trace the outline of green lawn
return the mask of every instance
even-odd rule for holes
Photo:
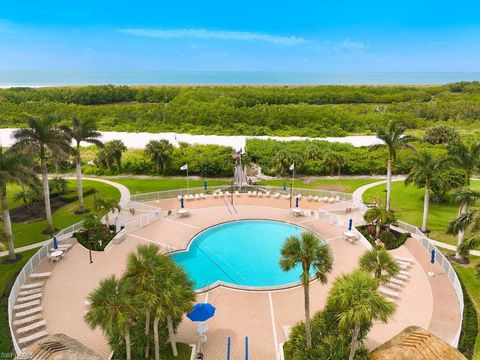
[[[182,189],[187,187],[187,183],[186,178],[182,179],[178,178],[158,177],[160,178],[108,178],[108,180],[119,183],[127,187],[132,194],[146,193],[151,192],[169,190]],[[207,179],[207,186],[230,185],[232,181],[228,179],[224,180],[219,180]],[[201,180],[197,180],[189,179],[189,188],[199,187],[203,187],[205,181]]]
[[[362,186],[370,183],[375,182],[380,180],[380,178],[376,179],[338,179],[321,179],[310,181],[299,180],[295,180],[294,186],[298,188],[316,189],[338,191],[342,192],[351,193],[358,188]],[[257,182],[260,185],[267,185],[278,186],[283,187],[284,183],[284,179],[276,179],[274,180],[265,180]],[[290,185],[290,179],[287,179],[287,187],[291,186]]]
[[[42,241],[47,239],[50,237],[41,233],[47,226],[46,220],[36,221],[36,222],[21,224],[14,224],[12,225],[15,238],[15,247],[19,247]],[[53,213],[53,220],[54,226],[58,229],[62,229],[71,225],[83,219],[84,215],[78,215],[73,212],[78,208],[78,201],[66,205]],[[84,188],[95,188],[98,192],[97,197],[120,199],[120,192],[115,188],[110,185],[95,181],[89,180],[83,180]],[[93,209],[93,194],[85,197],[85,204],[88,209]],[[76,180],[68,180],[69,188],[73,190],[75,188]],[[3,223],[0,223],[0,230],[3,226]],[[9,194],[14,192],[9,189]]]
[[[22,259],[16,263],[10,264],[3,264],[2,262],[4,258],[0,258],[0,359],[2,354],[7,354],[13,351],[9,329],[8,320],[8,303],[7,303],[9,291],[6,286],[13,284],[13,280],[28,260],[38,249],[26,251],[21,253]]]
[[[395,213],[398,219],[420,227],[421,225],[423,213],[423,202],[424,190],[411,185],[406,187],[402,181],[392,182],[392,191],[391,206]],[[458,209],[458,205],[453,203],[448,202],[439,204],[431,202],[430,206],[428,222],[428,229],[432,231],[430,237],[433,239],[456,245],[456,237],[445,234],[445,230],[449,222],[457,217]],[[384,205],[386,193],[384,191],[387,185],[383,184],[366,191],[363,196],[363,201],[367,203],[372,203],[375,197]],[[480,191],[480,180],[472,180],[471,187]]]

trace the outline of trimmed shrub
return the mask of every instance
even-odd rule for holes
[[[476,339],[478,332],[478,324],[477,315],[476,311],[469,294],[463,284],[459,276],[460,283],[462,287],[463,292],[464,306],[462,328],[458,346],[458,350],[466,357],[469,359],[472,359],[475,351],[475,347]]]

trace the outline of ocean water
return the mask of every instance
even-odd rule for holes
[[[304,85],[327,84],[342,84],[346,85],[359,84],[414,84],[418,85],[439,84],[461,81],[469,81],[480,80],[480,72],[318,72],[296,71],[126,71],[122,72],[88,71],[41,70],[37,71],[0,70],[0,87],[23,86],[36,86],[83,85],[93,84],[140,85],[166,84],[219,85],[239,84],[250,85]]]
[[[199,289],[220,281],[234,285],[253,287],[276,286],[297,283],[300,279],[301,269],[300,265],[288,272],[283,271],[279,265],[281,247],[287,237],[298,234],[304,229],[294,225],[277,221],[255,220],[241,220],[227,223],[208,229],[196,236],[190,245],[188,251],[179,252],[172,255],[174,261],[183,266],[195,284],[195,288]]]

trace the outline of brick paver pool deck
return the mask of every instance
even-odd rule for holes
[[[191,209],[191,216],[179,219],[174,213],[128,235],[122,243],[114,246],[106,253],[98,252],[93,255],[94,264],[89,264],[88,250],[76,243],[62,261],[54,265],[43,263],[39,267],[51,267],[52,274],[46,283],[42,302],[44,319],[47,323],[47,330],[50,334],[63,333],[79,341],[105,357],[109,356],[110,350],[105,338],[99,329],[92,331],[84,322],[83,317],[87,309],[85,303],[86,295],[97,286],[100,280],[112,274],[121,275],[125,268],[127,254],[139,244],[151,242],[159,244],[166,251],[185,248],[193,237],[204,228],[223,222],[239,219],[271,219],[291,222],[315,231],[330,245],[334,255],[334,267],[326,285],[314,281],[311,286],[311,308],[312,314],[324,306],[327,294],[335,277],[352,271],[357,265],[358,259],[367,248],[360,242],[353,244],[343,240],[341,229],[316,218],[308,217],[294,217],[290,214],[288,200],[271,198],[255,199],[244,196],[233,199],[238,213],[231,213],[225,204],[226,199],[213,199],[188,201],[185,206]],[[269,291],[250,291],[218,287],[198,295],[198,302],[209,300],[217,309],[215,317],[209,320],[208,339],[203,348],[207,359],[225,359],[228,338],[230,335],[232,346],[232,359],[243,359],[245,335],[249,337],[250,358],[262,360],[276,359],[280,343],[285,342],[288,329],[303,318],[303,289],[299,285],[288,289]],[[460,320],[459,306],[453,289],[440,266],[435,265],[432,269],[428,263],[429,255],[414,239],[409,239],[405,245],[393,252],[397,255],[411,258],[416,262],[410,270],[410,279],[401,291],[396,312],[387,324],[375,324],[368,336],[367,346],[373,349],[410,325],[416,325],[428,329],[448,343],[455,337]],[[196,326],[185,317],[178,330],[177,340],[189,343],[197,343]],[[302,200],[301,207],[308,209],[336,206],[340,210],[349,204],[341,203],[331,204],[315,203]],[[178,208],[178,200],[165,200],[148,203],[165,210]],[[433,271],[437,274],[433,278],[426,275],[426,271]],[[360,214],[351,214],[356,218]]]

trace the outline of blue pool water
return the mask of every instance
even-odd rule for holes
[[[287,272],[283,271],[279,266],[280,250],[285,239],[289,236],[299,234],[303,229],[297,226],[283,222],[260,220],[242,220],[223,224],[207,229],[196,236],[192,241],[188,251],[179,252],[172,255],[175,262],[183,266],[195,284],[195,288],[199,289],[212,284],[218,280],[234,285],[254,287],[275,286],[290,284],[299,281],[301,266]]]

